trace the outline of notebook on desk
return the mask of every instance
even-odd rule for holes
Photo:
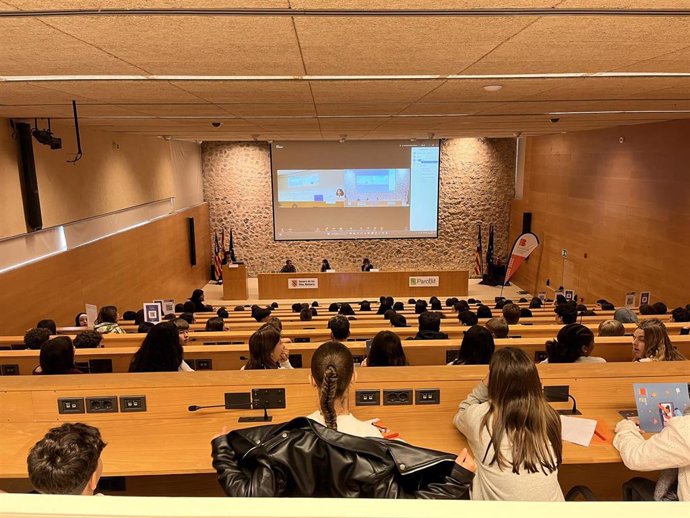
[[[634,388],[634,393],[641,430],[645,432],[660,432],[671,418],[677,416],[682,416],[686,409],[690,407],[690,399],[687,383],[635,383]]]

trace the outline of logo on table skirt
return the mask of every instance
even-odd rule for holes
[[[439,276],[409,276],[409,287],[439,287]]]
[[[288,279],[288,289],[309,289],[318,288],[318,278],[303,278],[299,279]]]

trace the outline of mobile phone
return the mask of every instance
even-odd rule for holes
[[[633,417],[638,417],[638,413],[637,410],[622,410],[618,411],[619,415],[626,419]]]

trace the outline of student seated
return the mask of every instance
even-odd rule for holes
[[[136,319],[136,315],[137,315],[136,311],[128,310],[124,312],[122,316],[122,320],[129,321],[133,321]]]
[[[361,302],[360,305],[359,311],[371,311],[371,306],[369,301],[365,300]]]
[[[184,312],[184,304],[182,303],[176,303],[174,308],[176,313],[179,313]]]
[[[655,314],[660,315],[664,315],[667,313],[668,309],[665,303],[664,303],[660,301],[653,304],[652,305],[653,309],[654,307]]]
[[[116,306],[104,306],[99,310],[98,317],[96,320],[95,330],[102,334],[126,334],[125,330],[118,325],[119,315]]]
[[[653,306],[648,304],[644,304],[640,306],[638,311],[640,315],[652,315],[656,314],[656,312]]]
[[[408,365],[399,336],[393,332],[387,331],[381,331],[374,336],[367,356],[361,364],[362,367],[404,366]]]
[[[489,319],[493,317],[491,310],[488,306],[484,305],[478,305],[476,314],[478,319]]]
[[[86,314],[86,313],[81,312],[76,315],[75,320],[75,327],[88,327],[88,318]]]
[[[55,321],[51,319],[44,319],[40,321],[36,324],[36,328],[41,329],[45,329],[49,330],[49,331],[52,337],[53,336],[57,334],[56,325]]]
[[[466,326],[475,326],[478,322],[478,316],[474,312],[467,310],[458,313],[458,319],[461,325]]]
[[[331,303],[329,306],[328,311],[331,312],[338,312],[339,308],[339,305],[336,303]],[[300,309],[301,311],[301,306]]]
[[[577,315],[576,304],[573,302],[568,302],[564,304],[560,304],[556,307],[554,311],[556,314],[556,322],[560,324],[571,324],[576,323],[577,319]]]
[[[426,301],[422,299],[419,299],[415,304],[415,314],[421,314],[427,311],[427,306],[428,306]]]
[[[398,301],[393,304],[393,310],[398,311],[404,311],[404,305],[402,302]]]
[[[252,315],[256,321],[260,323],[262,322],[266,322],[271,315],[271,310],[267,308],[263,308],[259,307],[255,310],[254,310]]]
[[[195,323],[195,318],[193,313],[185,312],[184,312],[180,314],[179,319],[179,320],[183,320],[190,324],[190,325]]]
[[[105,446],[98,429],[82,423],[65,423],[60,426],[50,429],[46,435],[31,448],[27,460],[29,480],[37,493],[44,494],[71,495],[93,495],[103,471],[103,464],[101,454]]]
[[[631,310],[627,308],[618,308],[614,313],[613,319],[623,324],[628,323],[637,323],[638,319],[637,315]]]
[[[348,338],[350,334],[350,322],[346,317],[341,315],[337,315],[328,320],[328,327],[331,331],[331,340],[342,342]]]
[[[503,317],[508,324],[509,325],[517,325],[519,322],[521,314],[520,313],[520,307],[515,304],[506,304],[502,309]]]
[[[420,314],[418,319],[419,323],[418,334],[413,338],[416,340],[425,340],[448,339],[448,335],[446,333],[440,332],[440,327],[441,319],[438,313],[434,312],[425,312]]]
[[[546,346],[547,358],[540,363],[603,363],[607,361],[603,358],[590,356],[595,346],[594,341],[594,334],[590,329],[580,324],[568,324],[561,328],[556,339],[547,341]]]
[[[685,415],[671,418],[663,429],[647,440],[642,436],[638,427],[632,420],[623,419],[616,425],[613,445],[619,452],[625,466],[633,471],[647,471],[666,470],[661,476],[667,475],[675,476],[677,484],[677,499],[681,501],[690,501],[690,415],[686,409]],[[660,499],[667,495],[659,495]]]
[[[348,316],[352,316],[356,314],[349,303],[342,303],[340,307],[338,313],[342,315]]]
[[[543,501],[564,501],[558,478],[558,469],[562,461],[561,422],[558,413],[549,406],[544,397],[538,373],[533,361],[520,349],[508,347],[496,351],[491,360],[488,374],[459,406],[454,422],[459,431],[465,436],[478,464],[477,474],[473,482],[472,500]]]
[[[530,309],[526,308],[520,308],[520,318],[532,318],[533,316],[532,312]]]
[[[486,328],[478,325],[474,325],[464,332],[457,359],[449,363],[449,365],[488,365],[495,350],[494,338]]]
[[[542,307],[542,301],[538,297],[534,297],[530,300],[529,304],[529,308],[532,309],[538,309]]]
[[[45,328],[32,328],[27,331],[24,336],[24,343],[27,348],[31,350],[40,350],[43,344],[44,344],[49,340],[51,335],[49,330]]]
[[[378,428],[368,422],[359,420],[350,413],[348,397],[350,385],[356,381],[352,354],[344,344],[332,341],[322,344],[314,353],[311,363],[310,383],[316,390],[319,410],[304,418],[297,418],[288,423],[251,428],[217,436],[212,441],[213,466],[218,473],[219,482],[228,496],[239,497],[275,496],[310,497],[425,498],[469,499],[469,485],[472,478],[473,463],[464,449],[453,464],[452,457],[429,450],[416,448],[403,442],[384,440]],[[412,482],[402,483],[406,463],[420,470]],[[283,436],[277,443],[270,438]],[[262,446],[271,443],[270,449]]]
[[[671,321],[676,322],[690,322],[690,312],[686,308],[680,307],[676,307],[672,312]]]
[[[75,336],[73,343],[74,347],[78,349],[87,348],[98,348],[102,346],[103,335],[96,331],[91,330],[87,330],[80,333]]]
[[[143,323],[139,325],[137,329],[137,333],[142,334],[147,334],[155,325],[154,323],[148,322],[143,322]]]
[[[217,316],[223,319],[229,318],[229,313],[225,307],[223,306],[216,311]]]
[[[469,311],[470,307],[467,301],[463,300],[460,300],[456,303],[455,303],[453,307],[455,312],[459,313],[463,311]]]
[[[610,319],[611,320],[606,320],[600,323],[598,327],[598,336],[624,336],[625,332],[625,329],[622,323],[618,320]]]
[[[205,295],[202,289],[195,289],[192,294],[189,300],[194,306],[193,312],[208,312],[213,311],[213,307],[209,305],[204,304]],[[187,311],[187,309],[184,310]]]
[[[390,321],[393,316],[397,314],[395,310],[391,309],[390,309],[386,311],[383,316],[384,319]]]
[[[219,332],[226,331],[226,329],[223,318],[218,317],[214,317],[208,319],[205,326],[205,331],[210,332]]]
[[[311,308],[305,308],[300,311],[300,316],[299,314],[300,321],[311,321],[313,317]]]
[[[270,324],[265,324],[250,336],[249,341],[249,360],[242,370],[273,369],[292,369],[289,359],[289,351],[281,338],[281,333],[277,328]]]
[[[75,351],[71,338],[67,336],[58,336],[44,343],[41,348],[39,358],[40,366],[33,370],[33,374],[51,375],[74,374],[82,374],[81,370],[77,369],[74,361]]]
[[[648,319],[643,321],[638,324],[638,328],[634,331],[632,344],[633,350],[633,361],[639,362],[656,361],[681,361],[686,359],[673,345],[667,332],[666,327],[663,322],[657,319]]]
[[[392,326],[395,327],[408,327],[407,324],[406,318],[404,315],[400,314],[395,314],[390,320]]]
[[[485,323],[485,326],[494,338],[507,338],[509,333],[509,327],[506,321],[502,318],[498,318],[494,317],[496,318],[492,318]]]
[[[431,310],[434,311],[442,311],[443,309],[441,303],[439,299],[435,299],[430,303],[431,305]]]
[[[162,372],[191,371],[192,369],[184,362],[182,342],[184,342],[183,333],[178,331],[175,323],[164,322],[155,325],[147,334],[138,350],[134,355],[130,363],[129,372]]]

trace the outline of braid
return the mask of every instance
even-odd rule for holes
[[[337,424],[336,413],[334,405],[338,380],[338,376],[336,368],[333,364],[329,364],[324,371],[323,382],[320,389],[320,404],[322,413],[327,427],[331,429],[337,430]]]

